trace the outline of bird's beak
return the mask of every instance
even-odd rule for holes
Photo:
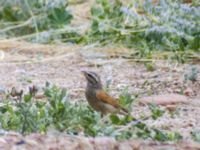
[[[85,77],[87,73],[87,71],[81,71],[81,72]]]

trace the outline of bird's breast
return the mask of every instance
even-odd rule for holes
[[[94,90],[86,90],[85,95],[87,100],[91,107],[97,111],[101,111],[102,109],[103,102],[99,101],[97,97],[96,96],[96,91]]]

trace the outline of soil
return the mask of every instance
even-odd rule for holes
[[[86,82],[81,73],[82,70],[88,70],[97,72],[101,77],[104,86],[108,86],[110,95],[118,97],[124,88],[128,87],[129,92],[133,95],[139,95],[136,101],[139,101],[144,97],[154,95],[180,94],[186,96],[188,103],[178,103],[172,106],[162,106],[166,111],[163,116],[154,121],[150,116],[146,121],[149,126],[153,126],[160,129],[180,132],[184,137],[180,143],[162,143],[154,141],[132,140],[122,141],[118,142],[111,138],[107,137],[88,138],[82,137],[73,137],[59,133],[48,133],[45,135],[35,133],[27,136],[23,136],[17,133],[9,132],[0,137],[0,149],[127,149],[181,149],[200,149],[200,144],[193,142],[191,135],[192,131],[200,130],[200,75],[199,73],[196,82],[186,81],[184,75],[190,72],[192,64],[180,64],[167,60],[155,60],[152,62],[154,66],[154,71],[148,71],[145,66],[146,60],[125,59],[123,56],[131,51],[122,47],[114,48],[110,46],[98,48],[94,45],[84,46],[79,45],[77,46],[64,44],[56,45],[48,45],[32,44],[21,41],[7,40],[0,40],[0,100],[4,96],[4,92],[10,91],[13,86],[19,89],[28,90],[28,86],[35,85],[39,87],[43,87],[46,81],[67,89],[70,97],[74,101],[85,100],[84,93]],[[75,19],[72,24],[80,28],[84,33],[88,26],[89,6],[93,4],[89,1],[78,5],[73,5],[71,9],[75,15]],[[132,114],[137,118],[143,116],[148,117],[150,113],[147,105],[140,105],[135,101]],[[194,66],[200,71],[200,64],[198,63]],[[173,117],[168,113],[173,110]]]
[[[148,71],[144,64],[122,58],[121,55],[129,50],[117,48],[96,48],[93,46],[81,46],[61,45],[57,46],[33,44],[7,40],[0,42],[1,56],[0,67],[1,65],[0,76],[0,86],[4,91],[8,91],[13,87],[26,90],[28,86],[35,85],[42,88],[47,80],[48,81],[59,86],[67,89],[72,100],[76,101],[81,100],[85,101],[84,93],[84,89],[86,85],[86,81],[81,73],[82,70],[88,70],[97,72],[101,77],[103,84],[109,86],[109,93],[117,98],[124,88],[128,87],[130,93],[134,95],[140,95],[137,99],[139,102],[142,97],[145,97],[151,95],[165,95],[173,93],[185,95],[188,102],[183,104],[175,104],[174,115],[172,118],[165,105],[161,107],[167,110],[163,116],[156,120],[154,120],[150,117],[145,121],[149,126],[153,126],[160,129],[179,132],[184,136],[184,142],[192,141],[191,136],[192,131],[200,130],[200,92],[198,91],[200,88],[200,77],[199,73],[196,82],[186,81],[184,76],[191,68],[191,64],[179,64],[163,60],[154,62],[154,71]],[[137,118],[144,116],[148,117],[150,113],[149,108],[145,105],[140,105],[135,101],[132,114]],[[152,145],[152,142],[157,145],[156,142],[151,141],[146,143],[146,147],[157,147]],[[172,145],[168,144],[159,146],[166,146],[177,147],[177,144]],[[200,65],[196,63],[196,68],[200,71]],[[145,141],[134,141],[140,145]],[[0,138],[5,140],[7,135],[5,135]],[[41,139],[45,140],[44,135],[40,135]],[[12,146],[16,146],[15,141]],[[16,136],[19,138],[22,136],[18,135]],[[22,137],[26,140],[28,137]],[[8,144],[7,141],[2,143]],[[62,136],[57,136],[62,139]],[[33,141],[37,142],[34,138]],[[41,143],[42,146],[45,143]],[[87,141],[88,139],[83,138]],[[47,134],[46,136],[51,136]]]

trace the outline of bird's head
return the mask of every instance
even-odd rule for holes
[[[91,87],[92,88],[102,88],[102,84],[100,78],[100,77],[97,73],[90,71],[82,71],[82,72],[85,77],[87,81],[87,86]]]

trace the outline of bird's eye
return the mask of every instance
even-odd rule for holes
[[[89,78],[89,80],[96,84],[96,82],[97,84],[99,80],[98,79],[95,75],[91,74],[87,74]]]
[[[91,78],[92,78],[94,77],[90,74],[86,74]]]

